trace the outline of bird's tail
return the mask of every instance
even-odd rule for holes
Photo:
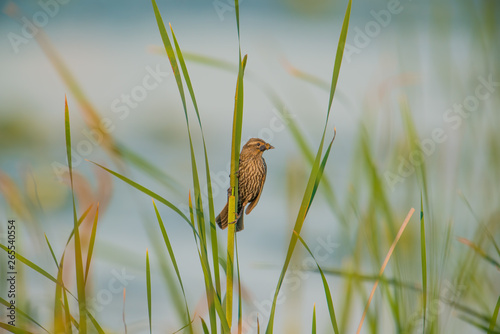
[[[228,223],[228,205],[227,203],[220,213],[216,218],[216,222],[221,229],[225,229],[227,227]]]
[[[221,229],[223,229],[227,228],[228,224],[228,205],[227,203],[220,213],[216,218],[216,222]],[[235,230],[236,232],[240,231],[244,229],[244,225],[243,218],[244,214],[243,210],[240,210],[239,218],[238,219],[236,223]]]

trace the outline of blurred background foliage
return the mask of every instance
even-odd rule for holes
[[[332,250],[320,263],[329,280],[341,334],[354,332],[385,255],[410,207],[424,210],[426,266],[422,265],[422,231],[418,213],[413,217],[395,251],[370,308],[362,331],[366,333],[500,333],[500,324],[494,315],[499,306],[500,220],[500,85],[500,3],[496,0],[468,1],[376,1],[353,1],[349,32],[330,122],[338,132],[319,192],[301,233],[311,249]],[[59,260],[72,229],[71,202],[64,138],[64,97],[67,93],[71,116],[75,191],[79,217],[92,206],[80,229],[85,250],[91,233],[98,201],[99,221],[88,290],[90,301],[106,290],[114,271],[125,271],[134,277],[126,282],[126,307],[120,291],[96,306],[96,317],[107,331],[122,332],[124,312],[129,332],[148,332],[144,252],[150,249],[154,309],[161,310],[153,319],[156,327],[173,333],[184,325],[180,293],[161,243],[150,199],[84,160],[88,159],[117,170],[157,192],[188,213],[188,190],[192,189],[190,155],[182,106],[168,60],[163,51],[151,4],[146,1],[36,1],[0,1],[0,102],[0,236],[0,243],[6,244],[6,220],[13,217],[18,222],[18,252],[54,275],[58,274],[46,242],[47,236]],[[278,148],[267,157],[268,177],[260,205],[247,220],[247,227],[238,240],[245,315],[257,310],[266,324],[266,316],[324,122],[333,61],[346,3],[341,1],[245,0],[240,3],[242,52],[249,55],[245,79],[245,109],[242,141],[258,135]],[[202,1],[158,1],[165,22],[172,22],[186,58],[203,122],[212,175],[215,211],[224,206],[228,183],[231,129],[238,55],[233,3],[224,0]],[[302,248],[296,248],[289,285],[283,292],[287,302],[277,311],[277,332],[308,333],[314,304],[319,329],[329,331],[328,312],[319,276]],[[176,254],[192,313],[207,315],[200,269],[191,259],[197,258],[191,232],[169,209],[159,207]],[[54,284],[19,264],[19,308],[50,329],[53,314]],[[66,270],[64,280],[70,290],[74,289],[74,271]],[[32,329],[32,321],[19,316],[20,325]],[[192,132],[195,143],[202,143],[198,132]],[[424,271],[428,291],[422,294]],[[6,256],[0,256],[0,267],[5,268]],[[196,145],[197,155],[202,158],[201,145]],[[73,264],[69,255],[65,256],[68,268]],[[36,26],[33,35],[26,19]],[[107,133],[92,132],[97,128],[108,129]],[[6,282],[1,280],[0,290],[5,292]],[[427,313],[424,327],[422,309]],[[195,330],[202,331],[198,319]]]

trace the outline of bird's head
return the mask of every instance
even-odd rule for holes
[[[274,149],[274,147],[268,143],[267,143],[261,139],[257,138],[252,138],[248,140],[248,141],[243,147],[241,153],[241,155],[246,155],[261,156],[263,152],[267,150]]]

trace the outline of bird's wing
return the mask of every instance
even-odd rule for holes
[[[260,190],[256,198],[250,203],[245,212],[248,214],[251,212],[258,202],[262,193],[263,188],[265,180],[266,180],[266,175],[265,173],[261,181]]]

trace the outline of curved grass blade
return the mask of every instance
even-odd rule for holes
[[[104,330],[101,327],[96,320],[88,310],[87,309],[87,314],[89,318],[89,319],[94,326],[97,332],[97,333],[101,334],[105,334]]]
[[[79,227],[86,217],[90,211],[93,205],[91,203],[87,209],[80,217],[78,220],[77,224],[78,226]],[[72,237],[74,236],[75,228],[76,227],[73,227],[67,240],[65,248],[66,247],[68,246],[70,242]],[[60,261],[59,263],[61,263]]]
[[[71,143],[71,137],[68,102],[65,96],[65,130],[67,158],[70,177],[73,210],[74,230],[74,244],[75,260],[76,278],[78,299],[79,311],[79,323],[80,327],[79,330],[81,334],[86,334],[87,330],[86,317],[86,305],[85,284],[83,270],[83,266],[82,253],[79,230],[76,208],[74,193],[73,175],[72,168]]]
[[[60,282],[60,285],[56,285],[54,305],[54,332],[56,333],[63,332],[67,333],[71,333],[71,325],[70,321],[71,317],[66,291],[64,289],[63,275],[63,271],[65,252],[63,252],[60,263],[58,266],[57,281]],[[62,298],[64,292],[64,301]],[[63,309],[64,311],[64,320],[63,317]]]
[[[349,23],[352,0],[349,0],[346,11],[339,39],[332,77],[329,102],[323,135],[321,140],[311,172],[307,186],[294,228],[294,233],[291,238],[286,257],[275,292],[267,329],[266,334],[273,334],[274,318],[277,298],[294,250],[301,230],[315,191],[318,183],[321,178],[320,164],[324,141],[326,133],[331,108],[340,70],[347,34]],[[325,153],[325,159],[328,157]]]
[[[312,191],[311,196],[307,210],[309,210],[310,207],[312,203],[318,188],[321,180],[322,180],[323,173],[326,166],[327,161],[330,154],[331,148],[334,141],[336,137],[336,130],[334,127],[334,135],[326,151],[322,161],[319,168],[318,177],[317,177]]]
[[[206,324],[203,318],[201,316],[200,319],[201,321],[204,334],[210,334],[210,333]]]
[[[480,329],[488,334],[500,334],[500,331],[491,330],[490,331],[488,327],[480,323],[469,317],[462,315],[460,315],[459,318],[464,321],[471,325],[472,325],[477,328]]]
[[[182,331],[189,326],[190,327],[192,327],[193,322],[194,324],[195,319],[194,317],[191,321],[190,319],[190,322],[182,327],[178,330],[172,333],[173,334],[174,334],[178,333]]]
[[[209,262],[208,259],[206,234],[200,183],[198,174],[196,161],[191,134],[183,85],[182,80],[174,51],[160,13],[155,0],[152,0],[152,3],[159,31],[170,63],[174,74],[182,102],[185,115],[190,148],[192,174],[195,198],[196,215],[202,248],[201,254],[202,260],[205,264],[205,278],[207,290],[206,292],[210,318],[211,328],[212,332],[215,332],[217,327],[216,322],[216,312],[213,300],[219,297],[214,295],[214,291],[208,290],[208,287],[213,285]]]
[[[61,292],[62,288],[57,285],[56,290],[54,306],[54,333],[64,332],[64,328],[63,315],[62,317],[64,303],[62,303],[61,298]],[[61,267],[57,261],[57,259],[54,253],[51,245],[45,233],[44,235],[46,242],[49,248],[54,261],[58,270],[58,281],[62,283],[62,278]],[[59,277],[59,273],[61,273],[61,277]],[[63,263],[61,260],[61,264]]]
[[[116,145],[121,153],[122,157],[143,171],[144,171],[145,175],[150,176],[154,179],[157,180],[167,188],[167,189],[172,190],[178,195],[182,195],[179,189],[181,189],[181,184],[173,177],[165,173],[165,172],[148,161],[140,155],[134,152],[121,144],[117,143]]]
[[[349,279],[364,281],[373,281],[380,280],[380,282],[384,282],[386,284],[392,285],[403,288],[418,292],[421,292],[422,290],[417,283],[413,283],[401,281],[394,278],[387,278],[383,276],[378,276],[377,274],[369,275],[355,272],[351,272],[337,269],[329,268],[323,268],[323,273],[327,274],[344,277],[344,278]],[[301,270],[307,270],[307,268],[298,268]]]
[[[241,143],[242,124],[243,116],[243,83],[244,71],[246,66],[247,56],[245,56],[240,64],[236,87],[232,134],[230,185],[231,189],[231,196],[229,197],[228,214],[228,221],[232,221],[236,220],[235,203],[238,203],[238,180],[236,176],[239,166],[239,155]],[[233,280],[234,250],[235,228],[235,224],[228,224],[227,253],[226,282],[226,316],[230,328],[232,323],[233,291]]]
[[[72,334],[72,320],[73,318],[70,311],[68,299],[66,289],[62,289],[62,293],[64,298],[64,306],[63,304],[65,315],[65,323],[64,323],[66,330],[66,334]],[[93,323],[97,323],[94,318],[90,315],[89,316],[89,317]],[[58,281],[59,279],[62,283],[62,269],[60,277],[58,272]],[[95,328],[100,328],[99,326],[94,324]],[[88,311],[86,313],[90,314]]]
[[[230,179],[231,195],[228,200],[228,221],[232,221],[236,220],[236,215],[235,208],[238,201],[238,181],[236,175],[239,169],[239,153],[241,145],[241,135],[243,115],[243,102],[244,95],[243,84],[243,80],[247,59],[247,54],[242,60],[240,32],[239,5],[239,0],[234,0],[237,29],[239,58],[238,67],[238,72],[235,97],[235,104],[233,117],[232,140],[230,167]],[[232,324],[233,288],[234,243],[235,235],[235,224],[229,224],[227,231],[227,256],[226,279],[226,316],[230,329]]]
[[[459,237],[458,240],[460,242],[471,248],[471,249],[488,262],[493,265],[500,269],[500,262],[499,262],[490,256],[482,249],[478,246],[472,242],[464,238]]]
[[[214,308],[219,316],[220,323],[222,327],[224,333],[229,333],[230,329],[227,321],[225,315],[223,308],[222,310],[221,300],[216,296],[208,303],[213,303]],[[202,255],[198,249],[198,253],[204,276],[205,276],[205,287],[207,291],[213,292],[214,288],[211,280],[206,278],[209,274],[209,271],[207,269],[208,265]],[[193,211],[192,208],[191,196],[189,196],[189,205],[191,218],[194,223]],[[194,322],[194,317],[193,320]]]
[[[473,209],[470,203],[464,194],[460,192],[459,196],[465,203],[470,212],[478,224],[480,224],[484,230],[485,233],[488,238],[493,245],[498,255],[500,256],[500,248],[496,242],[492,234],[489,230],[487,226],[479,219],[476,213]]]
[[[205,165],[205,170],[207,185],[207,190],[209,205],[210,234],[212,249],[212,257],[214,272],[215,285],[218,298],[220,298],[221,289],[220,282],[220,273],[218,259],[218,243],[216,230],[214,206],[213,201],[213,196],[208,156],[204,134],[199,111],[191,81],[183,55],[172,27],[170,26],[173,39],[178,59],[183,73],[187,88],[188,88],[191,98],[197,117],[200,129],[204,151]]]
[[[164,198],[154,192],[122,175],[107,168],[93,161],[88,161],[110,173],[135,188],[149,196],[155,199],[168,207],[178,214],[184,221],[188,223],[188,224],[198,237],[200,237],[198,233],[187,217],[183,212],[170,202]]]
[[[58,270],[57,277],[57,281],[61,283],[56,286],[54,306],[54,332],[58,333],[66,330],[66,333],[72,333],[71,320],[71,314],[69,310],[69,306],[67,298],[66,288],[64,287],[63,276],[63,267],[66,247],[68,246],[74,234],[75,229],[74,226],[68,238],[62,255],[58,265],[56,261]],[[92,203],[83,214],[82,214],[77,222],[77,226],[79,227],[86,217],[92,207]],[[64,311],[65,323],[63,320],[63,309]],[[64,297],[64,300],[61,298]]]
[[[47,244],[51,253],[53,259],[55,263],[57,268],[59,268],[59,263],[58,265],[57,259],[50,243],[48,239],[46,234],[44,232],[44,236]]]
[[[301,236],[294,230],[294,233],[316,263],[319,272],[320,272],[323,284],[328,307],[329,311],[331,324],[334,331],[337,334],[339,333],[338,326],[335,314],[332,297],[331,296],[331,292],[327,281],[322,269],[308,246]],[[315,333],[315,317],[313,323],[313,329]],[[315,316],[315,308],[314,310],[314,318]]]
[[[0,322],[0,328],[3,328],[8,331],[15,334],[32,334],[33,332],[28,331],[2,322]]]
[[[169,258],[168,252],[165,251],[165,243],[162,238],[161,234],[158,233],[159,230],[154,228],[148,228],[146,231],[151,242],[151,246],[157,257],[157,263],[159,264],[162,276],[164,281],[164,285],[168,290],[170,297],[170,302],[180,322],[183,323],[190,320],[186,317],[185,306],[185,301],[179,286],[178,280],[171,264],[171,260]],[[158,224],[156,219],[154,224]],[[198,251],[198,244],[197,246],[196,245]]]

